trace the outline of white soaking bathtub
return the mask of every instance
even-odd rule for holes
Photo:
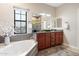
[[[36,55],[38,51],[37,48],[37,42],[35,40],[31,39],[29,40],[25,40],[14,42],[9,45],[5,46],[1,48],[0,49],[0,56],[32,56]]]

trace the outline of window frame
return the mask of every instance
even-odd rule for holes
[[[25,14],[20,14],[22,13],[19,14],[20,13],[15,13],[15,10],[17,9],[14,9],[14,34],[26,34],[27,32],[27,10],[26,12],[25,10]],[[20,22],[20,30],[21,30],[21,22],[25,22],[25,33],[21,33],[21,32],[20,33],[16,33],[15,31],[16,23],[15,25],[16,22]],[[24,20],[16,20],[15,17],[16,14],[18,14],[20,15],[20,19],[21,19],[21,15],[25,15],[26,17],[25,16],[26,19]]]

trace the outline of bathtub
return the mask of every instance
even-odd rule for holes
[[[0,48],[0,56],[32,56],[36,55],[38,51],[37,48],[37,42],[35,40],[31,39],[29,40],[23,40],[21,41],[13,42],[9,45],[6,46],[2,48]]]

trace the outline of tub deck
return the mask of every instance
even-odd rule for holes
[[[6,46],[3,44],[2,43],[2,47],[0,44],[1,47],[0,48],[0,56],[26,56],[30,55],[28,56],[35,55],[37,52],[37,42],[34,40],[23,40],[21,41],[13,42],[10,44]]]

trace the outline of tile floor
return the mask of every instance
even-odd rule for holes
[[[79,56],[79,54],[66,49],[65,47],[61,46],[55,46],[57,47],[53,47],[46,49],[45,49],[41,51],[40,50],[38,54],[36,55],[38,56]]]

